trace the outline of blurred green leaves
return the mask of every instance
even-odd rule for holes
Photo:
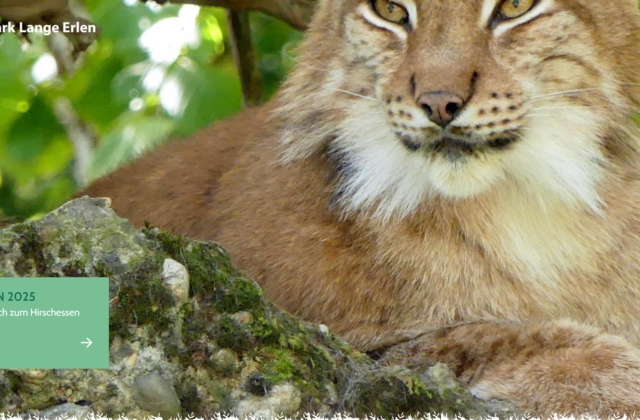
[[[101,176],[126,161],[170,138],[183,136],[241,110],[240,84],[229,52],[225,14],[223,9],[197,7],[192,5],[160,7],[151,3],[142,5],[132,0],[85,0],[84,4],[101,30],[100,38],[84,53],[78,67],[66,69],[51,48],[51,40],[37,33],[26,43],[13,34],[0,35],[0,215],[27,217],[48,211],[65,201],[77,188],[77,184]],[[256,14],[251,19],[258,59],[268,96],[274,92],[293,62],[291,51],[301,35],[281,22]],[[79,131],[90,134],[84,141],[90,153],[86,155],[79,154],[78,139],[71,134],[69,124],[80,123]],[[62,98],[71,105],[72,115],[61,115],[55,104]],[[87,159],[87,179],[78,179],[80,159]]]

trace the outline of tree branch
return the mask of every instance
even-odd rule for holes
[[[54,111],[58,120],[66,130],[67,135],[73,146],[75,158],[73,172],[75,181],[79,186],[83,187],[87,185],[89,181],[89,171],[93,156],[95,140],[93,134],[90,130],[79,118],[68,98],[64,97],[58,97],[54,103]]]
[[[233,56],[239,75],[241,82],[244,104],[247,106],[256,106],[261,103],[262,95],[262,79],[255,62],[257,62],[251,38],[251,32],[248,17],[248,12],[227,9],[227,18],[231,35],[231,43]]]
[[[287,23],[298,30],[305,30],[314,11],[317,0],[171,0],[171,3],[180,4],[194,4],[202,6],[211,6],[222,7],[238,11],[259,11],[279,19]],[[167,0],[161,0],[157,3],[165,3]]]

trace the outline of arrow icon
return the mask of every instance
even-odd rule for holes
[[[81,344],[87,344],[86,348],[90,347],[92,343],[92,341],[88,338],[85,339],[88,341],[84,342],[81,342]]]

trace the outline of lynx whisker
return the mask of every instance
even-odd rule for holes
[[[597,90],[601,90],[601,87],[593,87],[589,88],[577,89],[555,92],[545,94],[533,96],[529,98],[530,101],[534,101],[539,100],[561,96],[571,96],[572,94],[584,92]]]
[[[377,98],[369,96],[363,95],[353,92],[341,89],[335,88],[328,88],[328,89],[342,93],[353,96],[373,101],[380,102]]]
[[[538,118],[542,118],[557,117],[557,114],[549,113],[548,114],[542,113],[529,113],[531,114],[527,114],[526,117]]]
[[[545,106],[537,107],[533,108],[533,111],[544,110],[549,110],[553,109],[560,110],[572,109],[597,108],[606,108],[606,106],[602,105],[564,105],[560,106]]]

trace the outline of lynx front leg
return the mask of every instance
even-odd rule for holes
[[[380,362],[387,364],[402,364],[418,369],[439,361],[448,364],[473,394],[482,399],[508,398],[534,416],[548,416],[554,413],[569,415],[591,414],[606,417],[617,414],[640,414],[640,351],[622,338],[569,321],[545,323],[489,323],[471,324],[439,330],[390,349]]]

